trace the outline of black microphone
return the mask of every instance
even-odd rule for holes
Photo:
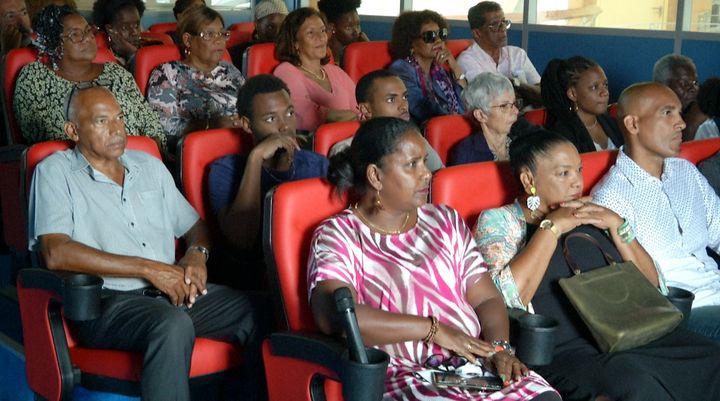
[[[334,297],[337,310],[342,316],[351,360],[364,364],[368,363],[367,354],[362,339],[356,317],[354,307],[354,302],[350,290],[346,287],[341,287],[334,291]]]

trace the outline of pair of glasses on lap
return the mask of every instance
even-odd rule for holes
[[[465,377],[465,378],[482,376],[486,373],[481,365],[469,362],[467,358],[455,355],[448,357],[441,354],[435,354],[428,357],[424,364],[425,368],[437,371],[450,372],[454,373],[461,377]]]
[[[424,42],[428,44],[434,43],[438,38],[444,42],[448,40],[448,28],[443,28],[437,31],[426,31],[421,33],[419,37]]]

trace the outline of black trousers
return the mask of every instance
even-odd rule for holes
[[[141,400],[164,401],[190,401],[190,394],[188,380],[192,352],[195,338],[202,337],[243,344],[244,366],[247,381],[264,387],[264,377],[261,354],[261,342],[269,332],[272,322],[270,302],[263,295],[240,292],[224,286],[209,284],[207,294],[197,298],[192,308],[173,306],[165,297],[152,297],[136,293],[125,293],[118,291],[103,291],[101,316],[94,320],[75,324],[78,341],[84,346],[92,348],[106,348],[140,352],[144,355],[141,385]],[[254,398],[253,394],[243,394],[244,399]],[[259,388],[260,393],[264,393],[264,388]]]
[[[539,373],[554,387],[561,393],[563,400],[568,401],[592,400],[599,396],[605,396],[614,401],[716,401],[720,399],[720,344],[698,334],[682,329],[677,329],[669,334],[644,346],[625,351],[610,353],[601,353],[594,345],[580,338],[558,347],[551,365],[533,368]]]

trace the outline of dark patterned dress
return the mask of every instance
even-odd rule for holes
[[[224,116],[231,116],[237,114],[237,95],[239,88],[243,85],[245,80],[240,71],[230,63],[222,61],[207,75],[200,71],[179,61],[174,61],[160,65],[152,72],[149,82],[147,95],[149,103],[160,114],[160,122],[167,136],[178,138],[185,134],[188,126],[193,121],[202,121]]]
[[[34,62],[24,67],[20,72],[14,94],[14,111],[23,136],[29,144],[50,140],[67,139],[63,131],[67,98],[76,82],[64,79],[40,62]],[[119,103],[124,114],[126,130],[129,135],[145,135],[154,138],[162,148],[166,148],[166,138],[157,115],[143,98],[131,74],[122,67],[113,63],[106,63],[101,74],[93,82],[109,89]]]

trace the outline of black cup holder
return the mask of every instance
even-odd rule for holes
[[[691,313],[693,303],[695,296],[692,292],[681,288],[675,287],[668,287],[668,293],[667,298],[679,311],[683,313],[683,323],[686,323]]]
[[[83,274],[73,274],[63,279],[64,314],[67,319],[79,321],[90,320],[98,317],[100,313],[100,295],[103,283],[103,279],[98,276]]]

